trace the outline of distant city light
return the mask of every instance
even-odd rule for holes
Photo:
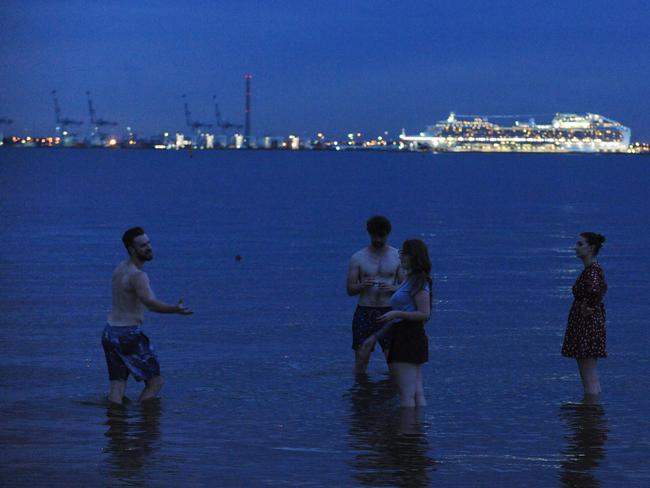
[[[529,119],[508,124],[498,124],[492,121],[493,117],[511,118],[524,116],[499,116],[459,115],[452,112],[448,118],[428,127],[415,135],[407,135],[406,129],[390,137],[388,131],[379,132],[374,138],[370,134],[364,138],[362,132],[342,131],[337,140],[327,137],[323,131],[313,131],[311,137],[300,137],[296,133],[281,135],[245,136],[236,124],[227,125],[231,129],[212,132],[192,126],[192,132],[185,134],[178,132],[159,132],[154,136],[136,139],[131,126],[126,126],[124,134],[107,135],[100,132],[105,125],[118,125],[114,123],[95,124],[92,132],[85,136],[65,127],[81,123],[67,119],[57,126],[55,136],[34,136],[0,135],[0,144],[29,148],[58,146],[75,147],[147,148],[166,149],[226,150],[231,149],[284,150],[389,151],[478,152],[540,152],[553,153],[572,152],[650,154],[650,144],[643,142],[630,142],[630,129],[617,122],[597,114],[556,113],[551,123]]]

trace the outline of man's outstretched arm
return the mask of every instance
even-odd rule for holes
[[[135,289],[137,295],[141,302],[151,311],[158,313],[174,313],[184,315],[189,315],[193,313],[189,308],[183,306],[181,298],[176,305],[167,304],[156,299],[151,289],[148,276],[145,272],[138,272],[132,279],[132,283]]]

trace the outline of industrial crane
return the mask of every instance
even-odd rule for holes
[[[52,93],[54,102],[55,113],[57,126],[63,129],[69,126],[78,126],[83,124],[83,122],[77,120],[65,118],[61,119],[61,112],[57,96],[56,95],[57,91],[52,89]]]
[[[118,125],[117,122],[110,121],[99,118],[98,120],[95,116],[96,112],[93,106],[89,90],[86,92],[88,107],[92,129],[90,136],[89,143],[93,146],[102,146],[108,144],[109,146],[113,146],[117,144],[117,138],[112,136],[110,137],[100,131],[104,127],[114,127]]]
[[[101,127],[108,126],[113,127],[118,125],[117,122],[109,121],[102,119],[95,119],[95,110],[93,106],[89,91],[86,91],[87,98],[90,117],[91,123],[96,127]]]
[[[73,126],[79,126],[83,124],[82,121],[66,118],[61,118],[61,112],[57,96],[56,95],[56,90],[52,90],[52,94],[54,102],[55,113],[57,126],[56,127],[56,132],[61,134],[64,146],[73,146],[79,143],[76,137],[77,134],[69,130],[68,127]]]
[[[187,126],[193,129],[199,134],[202,128],[211,128],[212,124],[205,123],[198,121],[191,121],[191,113],[188,106],[187,99],[186,95],[184,93],[182,96],[184,103],[184,107],[186,122]]]
[[[184,108],[186,121],[187,126],[194,130],[194,134],[192,137],[192,144],[200,147],[204,145],[202,129],[207,129],[212,127],[212,124],[210,124],[198,121],[193,121],[191,117],[191,113],[187,102],[187,98],[185,94],[182,95],[184,104]],[[205,137],[207,138],[207,134]],[[207,141],[205,144],[207,145]]]
[[[220,109],[218,104],[216,100],[216,95],[213,95],[213,99],[215,106],[215,113],[218,127],[221,128],[225,135],[229,129],[239,129],[243,128],[243,124],[237,124],[222,120]]]
[[[8,118],[4,117],[0,118],[0,146],[4,145],[3,144],[4,135],[2,132],[2,126],[5,125],[9,126],[9,125],[13,124],[13,120]]]

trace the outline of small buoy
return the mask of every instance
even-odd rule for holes
[[[242,256],[240,255],[236,255],[235,258],[236,261],[238,262],[242,260]]]

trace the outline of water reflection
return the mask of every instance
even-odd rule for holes
[[[349,428],[349,442],[355,457],[351,460],[355,480],[363,485],[374,486],[423,487],[429,486],[431,481],[430,476],[435,469],[435,461],[428,456],[429,449],[422,410],[417,409],[399,408],[396,401],[394,386],[389,378],[373,382],[366,376],[360,376],[349,392],[350,405]]]
[[[145,475],[141,472],[152,454],[159,448],[160,428],[160,419],[162,411],[162,406],[159,399],[154,399],[135,406],[110,405],[106,411],[108,429],[105,433],[107,444],[104,452],[108,455],[107,462],[110,478],[131,483],[138,480],[145,482]]]
[[[585,488],[600,487],[601,483],[594,471],[600,465],[606,455],[605,443],[607,439],[608,430],[607,421],[603,407],[592,399],[585,397],[584,401],[577,403],[563,404],[560,409],[560,415],[567,424],[567,445],[563,453],[564,459],[561,464],[561,480],[564,486]]]

